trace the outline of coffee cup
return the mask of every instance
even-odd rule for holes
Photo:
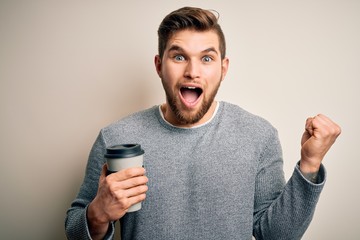
[[[124,169],[135,167],[143,167],[143,159],[144,151],[139,144],[122,144],[106,148],[106,152],[105,156],[108,170],[108,174],[114,173]],[[128,212],[132,212],[137,211],[141,209],[141,202],[133,205],[128,209]]]

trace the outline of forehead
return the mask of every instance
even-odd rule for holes
[[[173,46],[179,47],[185,51],[194,53],[201,52],[207,49],[212,48],[216,50],[219,54],[219,40],[218,36],[215,31],[204,31],[186,30],[182,30],[173,34],[168,41],[165,51],[166,52],[173,48]]]

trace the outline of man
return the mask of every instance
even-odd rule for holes
[[[131,115],[101,130],[90,153],[84,181],[77,197],[68,211],[66,221],[66,231],[69,239],[111,239],[114,234],[114,222],[120,218],[122,239],[251,239],[252,235],[257,239],[300,239],[310,223],[325,180],[325,171],[321,161],[340,133],[340,127],[322,114],[307,119],[302,141],[301,158],[288,182],[284,181],[282,154],[276,130],[265,120],[229,103],[214,101],[217,91],[227,72],[229,61],[225,54],[225,38],[215,16],[210,11],[186,7],[175,11],[166,16],[159,27],[159,54],[155,58],[156,71],[161,79],[166,95],[166,103]],[[144,168],[131,168],[106,176],[107,169],[104,157],[106,147],[126,143],[139,143],[145,151]],[[126,213],[129,206],[142,201],[142,209],[136,212]]]

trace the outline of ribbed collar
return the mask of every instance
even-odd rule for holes
[[[161,117],[164,123],[169,126],[173,128],[182,129],[197,129],[209,124],[214,118],[217,114],[218,110],[220,106],[220,102],[216,102],[216,107],[213,114],[209,120],[202,124],[191,127],[179,127],[172,124],[168,122],[165,118],[161,109],[161,105],[158,106],[158,110]]]

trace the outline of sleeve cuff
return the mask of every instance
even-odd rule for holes
[[[115,222],[113,221],[109,223],[109,227],[107,232],[105,236],[104,235],[104,240],[109,240],[113,239],[115,232]],[[87,218],[87,210],[89,205],[87,205],[84,212],[85,212],[85,217],[84,215],[85,222],[85,226],[87,233],[88,239],[90,239],[91,240],[92,238],[90,234]]]
[[[320,165],[320,168],[317,177],[317,181],[315,182],[310,181],[310,179],[309,179],[301,172],[300,167],[300,161],[298,161],[298,163],[296,165],[295,170],[302,178],[304,180],[310,184],[315,185],[324,185],[324,184],[326,180],[326,174],[327,176],[326,170],[323,164]]]

